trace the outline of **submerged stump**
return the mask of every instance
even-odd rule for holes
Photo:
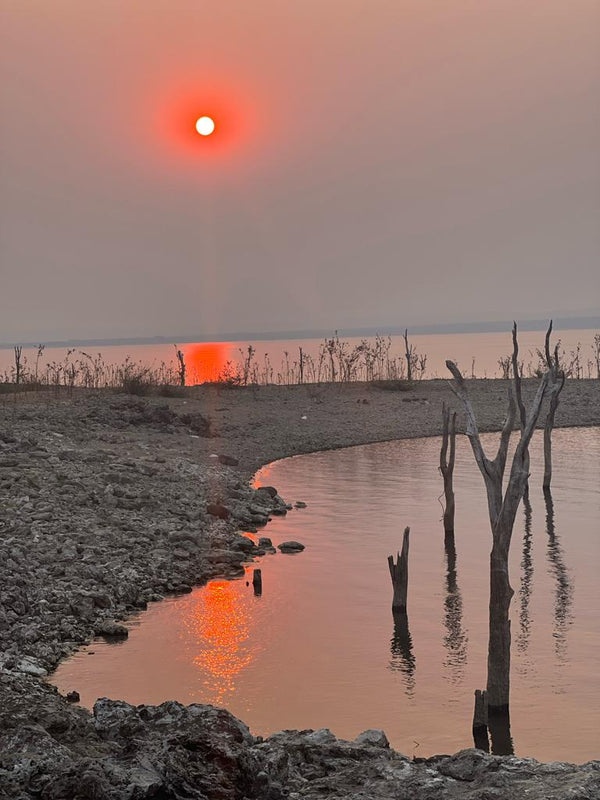
[[[388,562],[393,588],[393,593],[392,612],[406,613],[407,607],[408,571],[409,537],[410,527],[406,527],[403,536],[403,542],[401,552],[397,553],[397,560],[395,564],[393,555],[388,556]]]
[[[262,594],[262,576],[261,569],[253,569],[253,577],[252,581],[254,593],[257,597]]]
[[[487,695],[485,690],[475,690],[475,697],[474,712],[472,729],[474,742],[474,746],[479,749],[489,753],[490,749],[488,731],[488,712]]]

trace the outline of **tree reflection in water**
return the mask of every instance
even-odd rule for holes
[[[463,676],[467,658],[468,635],[462,624],[463,605],[460,591],[457,581],[457,558],[454,534],[449,532],[445,537],[446,575],[446,593],[444,601],[444,622],[446,630],[444,637],[444,645],[447,651],[445,665],[450,671],[450,683],[459,683]]]
[[[550,489],[546,488],[544,492],[544,497],[546,509],[547,555],[551,572],[554,576],[556,581],[554,618],[555,624],[554,630],[555,650],[558,659],[563,663],[567,658],[567,631],[573,620],[572,612],[573,594],[573,586],[570,579],[569,572],[563,561],[563,552],[555,528],[553,499]]]
[[[409,698],[414,695],[415,683],[416,659],[412,651],[413,645],[410,633],[408,619],[408,615],[404,612],[393,611],[394,626],[393,635],[390,642],[391,658],[389,665],[390,670],[394,672],[399,672],[403,674],[406,693]]]
[[[529,498],[530,493],[526,492],[523,498],[525,525],[521,565],[522,571],[521,584],[519,593],[520,605],[519,619],[520,623],[520,631],[517,640],[517,649],[523,653],[527,651],[529,645],[531,621],[529,614],[529,607],[533,584],[532,533],[532,508]]]

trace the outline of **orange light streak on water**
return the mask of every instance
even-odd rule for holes
[[[253,661],[253,651],[247,645],[250,634],[250,618],[248,606],[243,603],[239,593],[234,591],[231,583],[226,581],[212,581],[207,586],[205,592],[195,595],[196,599],[191,614],[183,619],[189,635],[188,643],[197,651],[193,658],[193,662],[205,675],[204,684],[211,697],[209,702],[221,705],[226,695],[233,693],[236,687],[236,677]]]

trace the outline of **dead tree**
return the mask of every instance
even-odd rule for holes
[[[559,396],[565,383],[565,372],[560,367],[557,343],[552,357],[550,350],[550,337],[552,330],[552,321],[551,319],[545,338],[545,359],[551,382],[549,409],[546,418],[544,428],[544,462],[543,489],[549,489],[552,476],[552,454],[551,437],[554,424],[556,411],[559,404]]]
[[[178,363],[178,375],[179,383],[182,387],[186,385],[186,367],[184,353],[174,344]]]
[[[259,597],[262,593],[262,574],[261,569],[253,569],[253,579],[252,579],[254,594]]]
[[[475,690],[475,697],[474,712],[472,729],[475,747],[489,753],[488,720],[488,709],[486,692],[481,690]]]
[[[403,542],[401,552],[397,554],[397,561],[395,564],[393,555],[388,556],[388,564],[393,587],[393,594],[392,611],[406,614],[407,608],[408,572],[409,536],[410,528],[406,527],[403,536]]]
[[[403,336],[405,345],[405,355],[407,363],[407,380],[412,382],[412,368],[414,360],[414,349],[412,345],[409,346],[408,337],[408,332],[406,328]]]
[[[442,411],[442,444],[440,452],[440,463],[439,468],[443,478],[445,501],[443,520],[445,534],[448,535],[454,532],[455,499],[453,487],[453,473],[455,461],[456,421],[456,411],[450,415],[450,408],[443,402]]]
[[[14,350],[14,355],[15,369],[14,373],[15,377],[15,384],[18,385],[21,383],[23,369],[22,352],[22,346],[16,346],[12,349]]]
[[[548,387],[549,377],[547,372],[543,377],[525,420],[513,458],[508,483],[503,494],[503,480],[510,438],[516,418],[516,406],[513,394],[509,391],[508,412],[500,437],[500,442],[496,456],[493,460],[487,459],[481,443],[475,415],[464,379],[457,367],[452,361],[446,361],[446,365],[454,377],[452,388],[463,403],[467,416],[467,434],[478,466],[483,477],[486,488],[493,543],[490,558],[490,586],[487,694],[489,713],[508,713],[510,686],[510,650],[511,636],[509,615],[510,603],[514,593],[509,581],[508,564],[509,550],[516,513],[526,487],[529,473],[529,444],[539,417],[542,403]],[[522,405],[520,372],[517,368],[514,372],[515,394]],[[516,323],[513,328],[513,364],[518,352]]]

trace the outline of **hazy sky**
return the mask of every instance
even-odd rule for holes
[[[0,341],[211,333],[412,324],[544,316],[598,311],[600,304],[600,0],[37,0],[3,0],[0,42],[2,65],[1,286]],[[192,130],[195,118],[213,113],[218,128],[212,139],[202,139]]]

